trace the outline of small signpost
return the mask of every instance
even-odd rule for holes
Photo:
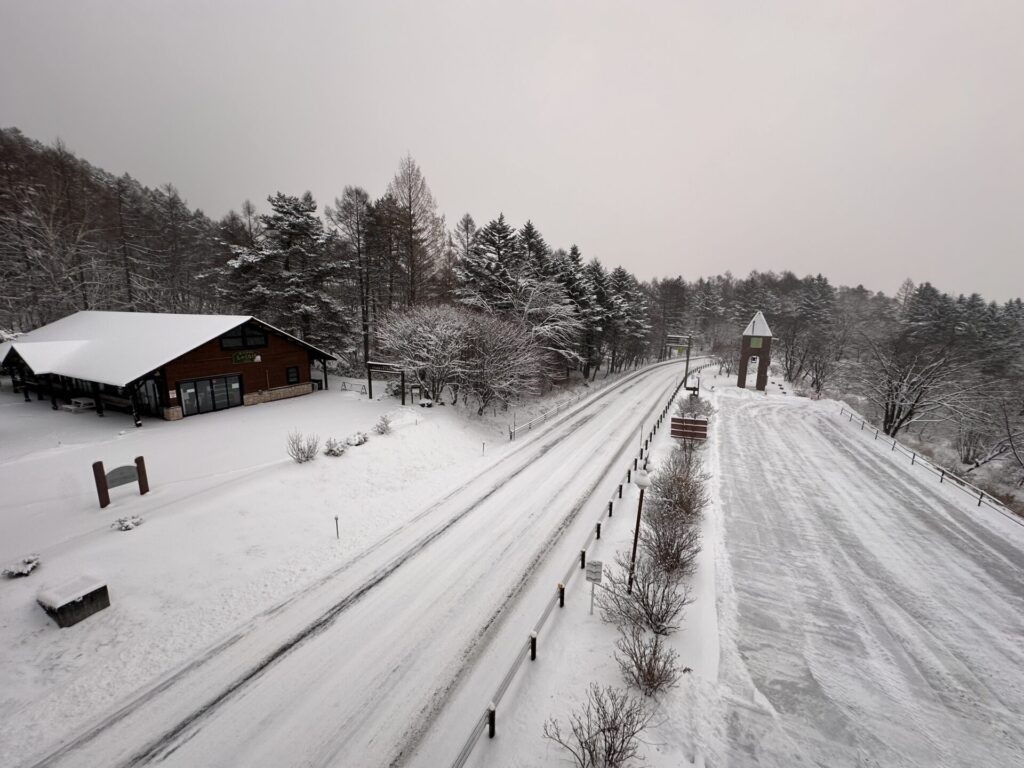
[[[585,571],[586,581],[591,582],[592,588],[591,592],[590,613],[593,616],[594,598],[595,588],[597,584],[601,584],[603,571],[603,565],[602,561],[595,560],[591,560],[586,563]]]
[[[124,465],[105,473],[103,461],[94,462],[92,466],[100,507],[104,508],[110,504],[109,489],[138,481],[140,496],[150,492],[144,457],[135,457],[134,465]]]

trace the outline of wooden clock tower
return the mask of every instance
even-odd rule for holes
[[[772,335],[762,312],[758,311],[743,332],[738,374],[738,387],[745,388],[748,366],[752,361],[756,366],[756,372],[755,389],[763,392],[767,387]]]

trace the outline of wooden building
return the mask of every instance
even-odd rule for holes
[[[173,420],[193,415],[298,396],[327,385],[326,362],[334,356],[252,316],[202,315],[83,311],[0,344],[0,366],[10,372],[15,389],[22,392],[27,401],[34,392],[38,399],[49,399],[54,407],[94,407],[100,416],[109,406],[134,413],[137,425],[142,414]],[[322,376],[313,376],[315,363],[321,363]]]

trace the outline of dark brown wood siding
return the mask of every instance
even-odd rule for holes
[[[174,391],[179,382],[231,374],[242,375],[242,393],[247,393],[287,386],[287,367],[298,367],[298,383],[309,382],[311,357],[306,349],[285,338],[268,331],[266,346],[252,349],[222,349],[220,339],[211,340],[165,365],[164,374],[168,389]],[[250,362],[235,362],[235,353],[257,354],[261,360]]]

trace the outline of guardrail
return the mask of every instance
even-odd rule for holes
[[[560,608],[564,607],[565,590],[575,575],[585,569],[587,548],[601,536],[601,526],[605,519],[605,509],[609,518],[613,517],[615,499],[622,499],[623,489],[632,480],[632,473],[638,469],[642,460],[646,470],[651,443],[667,416],[672,405],[684,384],[684,379],[676,386],[646,437],[642,446],[623,477],[615,492],[583,543],[579,555],[574,558],[564,577],[558,584],[554,593],[547,602],[538,620],[533,626],[527,638],[517,652],[488,705],[473,723],[471,731],[462,748],[451,764],[453,768],[463,768],[485,730],[490,738],[494,737],[496,730],[496,715],[497,707],[526,658],[536,660],[538,636],[556,606]]]
[[[519,433],[532,430],[533,427],[546,422],[550,418],[585,398],[598,392],[606,386],[621,381],[626,377],[620,377],[599,387],[589,388],[566,400],[531,420],[522,424],[513,424],[508,426],[509,436],[511,442]],[[663,365],[670,362],[677,362],[676,359],[649,362],[626,375],[633,375],[658,365]],[[691,369],[690,374],[700,369]]]
[[[950,485],[976,499],[978,507],[986,506],[1000,513],[1018,525],[1024,526],[1024,520],[1011,511],[1000,500],[947,469],[936,465],[920,454],[899,444],[897,440],[881,433],[878,429],[869,425],[866,419],[847,408],[841,407],[839,416],[848,415],[850,424],[859,419],[861,432],[867,427],[874,432],[873,441],[878,441],[882,437],[882,444],[889,446],[891,453],[898,453],[910,458],[912,466],[919,466],[939,477],[940,484],[944,484],[948,480]]]

